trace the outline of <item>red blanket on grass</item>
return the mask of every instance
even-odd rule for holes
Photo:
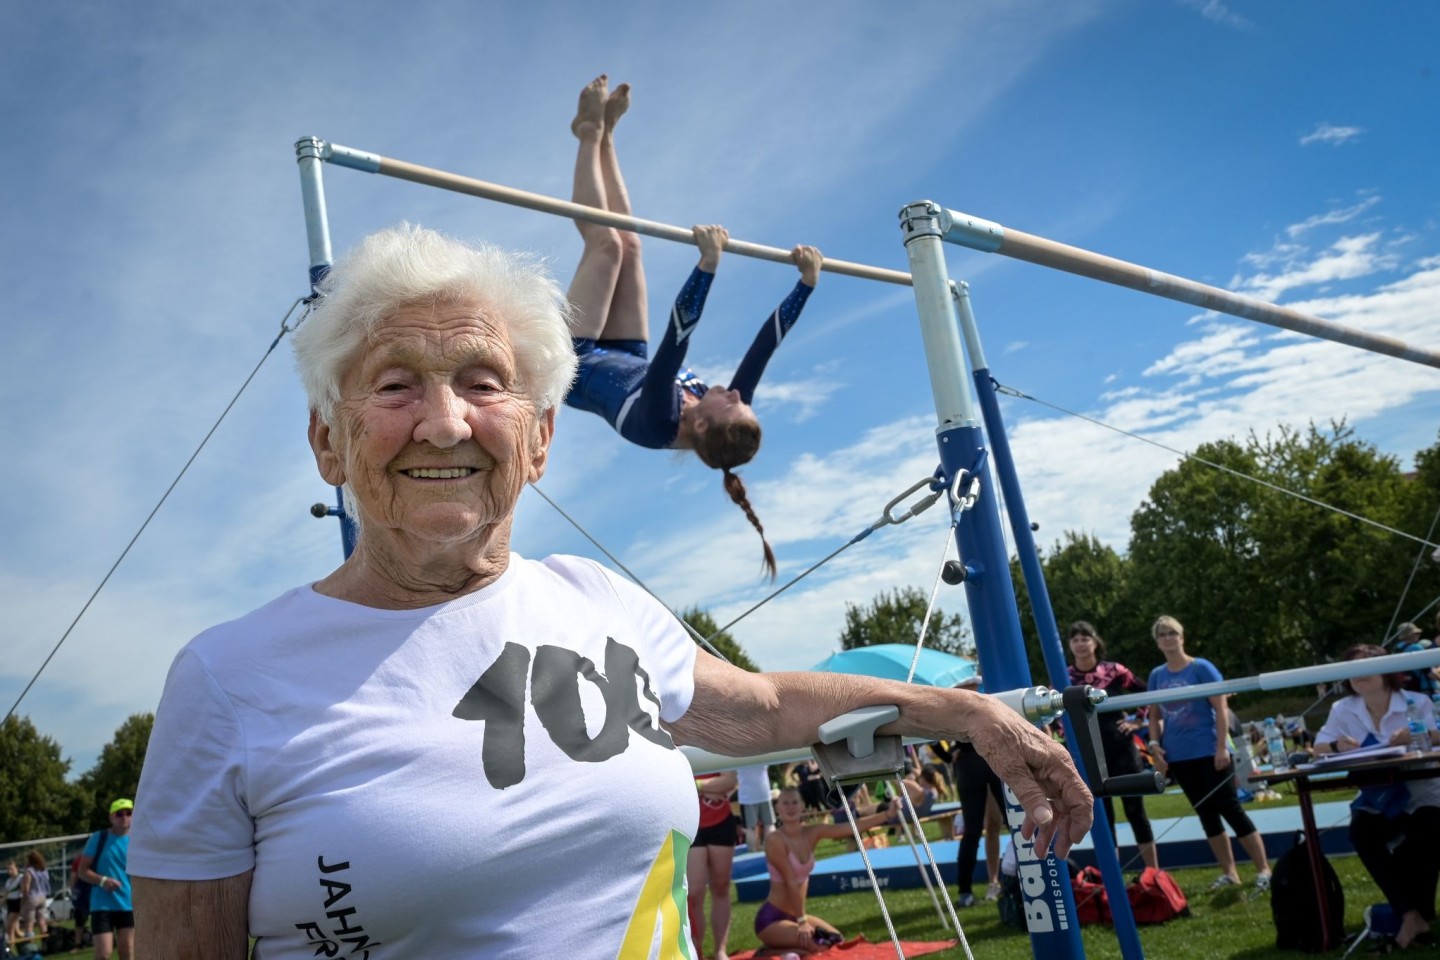
[[[894,960],[894,945],[888,941],[877,944],[869,943],[863,935],[816,954],[802,954],[802,957],[825,957],[837,960]],[[957,940],[927,942],[901,941],[905,958],[920,957],[959,945]],[[730,954],[731,960],[762,960],[779,957],[785,953],[785,949],[762,948],[758,950]]]

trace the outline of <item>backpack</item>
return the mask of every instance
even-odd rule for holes
[[[1274,865],[1271,883],[1271,907],[1276,930],[1276,947],[1283,949],[1293,949],[1313,953],[1322,952],[1322,933],[1328,929],[1331,944],[1343,943],[1344,891],[1332,866],[1322,853],[1320,860],[1323,886],[1328,904],[1327,916],[1321,917],[1314,878],[1303,833],[1297,832],[1293,845]]]
[[[1000,894],[996,901],[1001,922],[1006,926],[1023,931],[1027,929],[1021,885],[1018,874],[1001,873]]]
[[[93,885],[81,879],[77,870],[71,896],[74,911],[88,913]],[[108,830],[97,832],[99,838],[96,853],[92,860],[92,870],[97,868],[108,838]]]
[[[1077,919],[1081,925],[1112,922],[1107,894],[1100,871],[1095,866],[1086,866],[1072,877],[1072,890],[1076,908]]]
[[[1171,875],[1158,868],[1146,867],[1132,884],[1127,887],[1127,895],[1132,908],[1134,919],[1137,924],[1163,923],[1177,916],[1190,916],[1190,911],[1185,894]]]

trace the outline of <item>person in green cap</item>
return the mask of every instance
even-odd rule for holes
[[[77,868],[77,876],[93,886],[90,895],[90,919],[96,960],[109,960],[113,951],[118,951],[119,960],[134,960],[134,916],[131,897],[131,883],[127,870],[130,830],[134,805],[130,799],[120,798],[111,803],[109,810],[110,830],[94,833],[88,841]]]

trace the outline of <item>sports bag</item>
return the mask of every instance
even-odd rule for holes
[[[1087,866],[1074,875],[1072,882],[1072,890],[1076,907],[1077,918],[1081,925],[1100,923],[1108,924],[1112,921],[1108,898],[1100,871],[1095,866]]]
[[[1274,865],[1271,883],[1271,907],[1275,925],[1277,948],[1299,950],[1312,953],[1322,952],[1322,932],[1328,929],[1330,944],[1343,943],[1344,891],[1332,866],[1322,853],[1320,860],[1323,886],[1328,904],[1328,913],[1322,919],[1308,851],[1303,833],[1297,832],[1292,847],[1284,853]]]
[[[1190,916],[1190,911],[1186,897],[1179,885],[1170,874],[1158,868],[1145,867],[1134,883],[1127,886],[1127,893],[1136,924],[1151,924],[1162,923],[1179,916]]]

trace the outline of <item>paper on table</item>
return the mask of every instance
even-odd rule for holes
[[[1379,759],[1402,756],[1412,751],[1410,747],[1402,745],[1394,746],[1377,746],[1346,751],[1341,753],[1325,754],[1320,755],[1315,758],[1315,765],[1320,766],[1337,762]]]

